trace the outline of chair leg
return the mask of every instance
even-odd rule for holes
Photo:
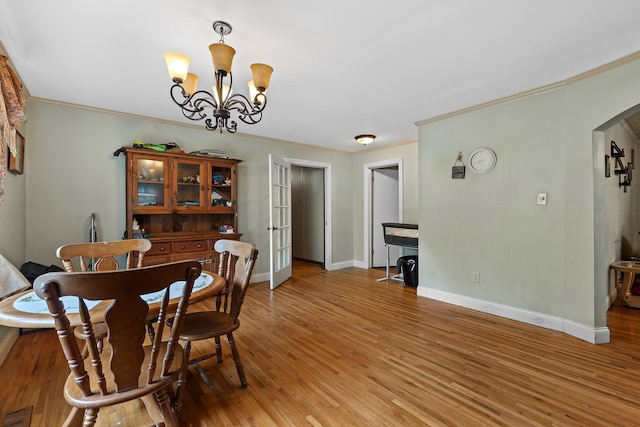
[[[216,336],[215,339],[215,346],[217,359],[218,363],[222,363],[223,362],[221,345],[221,341],[219,336]]]
[[[209,388],[213,388],[213,385],[211,381],[199,364],[198,365],[197,361],[192,361],[194,362],[190,362],[198,372],[201,377],[205,383],[206,383]]]
[[[246,382],[245,374],[240,357],[239,353],[236,346],[234,338],[232,333],[228,333],[227,336],[231,349],[233,357],[241,383],[241,387],[244,388],[248,387],[247,380]]]
[[[182,409],[182,397],[184,393],[184,388],[186,384],[187,374],[187,370],[189,363],[189,359],[191,347],[191,342],[187,340],[184,346],[183,364],[178,378],[174,405],[176,413],[179,414]]]
[[[178,425],[177,419],[169,401],[166,388],[160,390],[155,393],[143,396],[141,398],[151,418],[156,425],[163,423],[168,427],[173,427]]]
[[[93,426],[94,426],[97,420],[97,417],[99,409],[97,408],[87,408],[84,412],[84,418],[82,426],[84,427]]]
[[[76,407],[72,407],[71,411],[63,424],[63,427],[78,427],[82,426],[83,421],[84,417],[84,410]]]
[[[173,427],[179,425],[175,412],[174,412],[170,401],[168,391],[166,387],[154,393],[157,402],[164,419],[164,425],[167,427]]]

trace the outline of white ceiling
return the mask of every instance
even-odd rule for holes
[[[191,56],[191,71],[201,76],[200,89],[210,87],[213,80],[208,44],[219,41],[211,26],[214,20],[228,21],[234,29],[224,40],[237,50],[233,68],[235,92],[245,92],[252,62],[264,62],[274,67],[263,121],[255,125],[237,124],[240,133],[352,151],[363,150],[352,138],[359,133],[376,133],[375,146],[418,139],[416,122],[567,79],[640,50],[640,0],[402,0],[395,2],[376,0],[272,0],[106,1],[66,0],[17,0],[0,2],[0,40],[31,96],[172,121],[189,122],[169,97],[170,82],[163,57],[165,51],[178,51]]]

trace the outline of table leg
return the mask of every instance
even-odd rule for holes
[[[624,304],[633,307],[640,308],[640,302],[636,301],[636,298],[631,294],[631,289],[635,280],[635,272],[623,272],[623,284],[622,288],[624,292],[623,299]]]

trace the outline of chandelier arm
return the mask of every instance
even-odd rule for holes
[[[266,102],[266,95],[260,94],[256,97],[260,97],[262,101],[257,104],[253,102],[243,94],[237,93],[239,94],[234,94],[229,97],[227,103],[225,103],[225,107],[229,109],[240,110],[246,110],[248,114],[250,112],[256,113],[260,112],[264,109]],[[236,104],[241,104],[241,107],[236,106]]]
[[[229,121],[225,120],[225,126],[228,132],[231,133],[236,133],[237,129],[237,124],[235,121],[231,120]]]
[[[192,101],[191,103],[194,110],[205,116],[207,115],[203,111],[208,108],[214,110],[218,109],[218,105],[214,98],[206,91],[199,91],[195,93],[191,96]],[[198,97],[195,96],[198,95]]]
[[[170,89],[170,95],[175,104],[179,105],[183,109],[190,104],[191,98],[189,95],[187,95],[180,83],[175,83]],[[182,98],[182,102],[176,95],[177,92]]]
[[[206,118],[205,123],[205,128],[210,131],[215,131],[218,127],[218,120],[217,118],[211,119],[213,118]],[[219,130],[222,132],[222,129]]]
[[[216,100],[206,91],[202,90],[196,92],[190,96],[186,93],[180,84],[178,82],[172,86],[170,94],[172,99],[177,105],[181,107],[183,115],[191,120],[197,121],[203,119],[208,116],[205,112],[205,108],[210,108],[215,111],[218,107]],[[180,101],[176,96],[176,93],[180,93],[184,100]]]
[[[250,124],[255,124],[260,122],[262,118],[262,113],[266,106],[266,97],[263,93],[261,95],[263,102],[256,104],[257,103],[251,104],[250,102],[245,96],[239,95],[243,100],[237,99],[234,100],[233,108],[238,112],[238,118],[245,123]]]
[[[235,94],[230,96],[224,106],[227,110],[236,110],[239,114],[243,115],[250,116],[261,114],[264,109],[266,105],[266,96],[262,95],[263,102],[257,104],[251,102],[248,98],[241,94]]]

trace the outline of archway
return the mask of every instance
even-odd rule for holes
[[[635,239],[630,234],[629,227],[634,227],[633,234],[637,235],[637,223],[628,226],[626,231],[615,222],[620,218],[614,218],[617,212],[618,217],[624,214],[612,207],[612,194],[619,197],[624,190],[618,186],[619,177],[614,174],[613,159],[609,158],[610,177],[606,177],[606,156],[611,156],[611,130],[623,124],[634,137],[637,143],[639,133],[632,131],[626,121],[636,117],[640,114],[640,103],[607,121],[592,132],[593,150],[594,192],[594,310],[596,327],[607,325],[607,311],[616,297],[615,290],[610,288],[610,284],[614,282],[613,275],[609,268],[610,264],[624,255],[622,248],[623,244],[630,239]],[[635,188],[631,187],[628,195],[630,199],[634,198],[636,193]],[[628,159],[624,163],[631,161],[631,153],[627,150]],[[638,213],[633,206],[634,212]]]

